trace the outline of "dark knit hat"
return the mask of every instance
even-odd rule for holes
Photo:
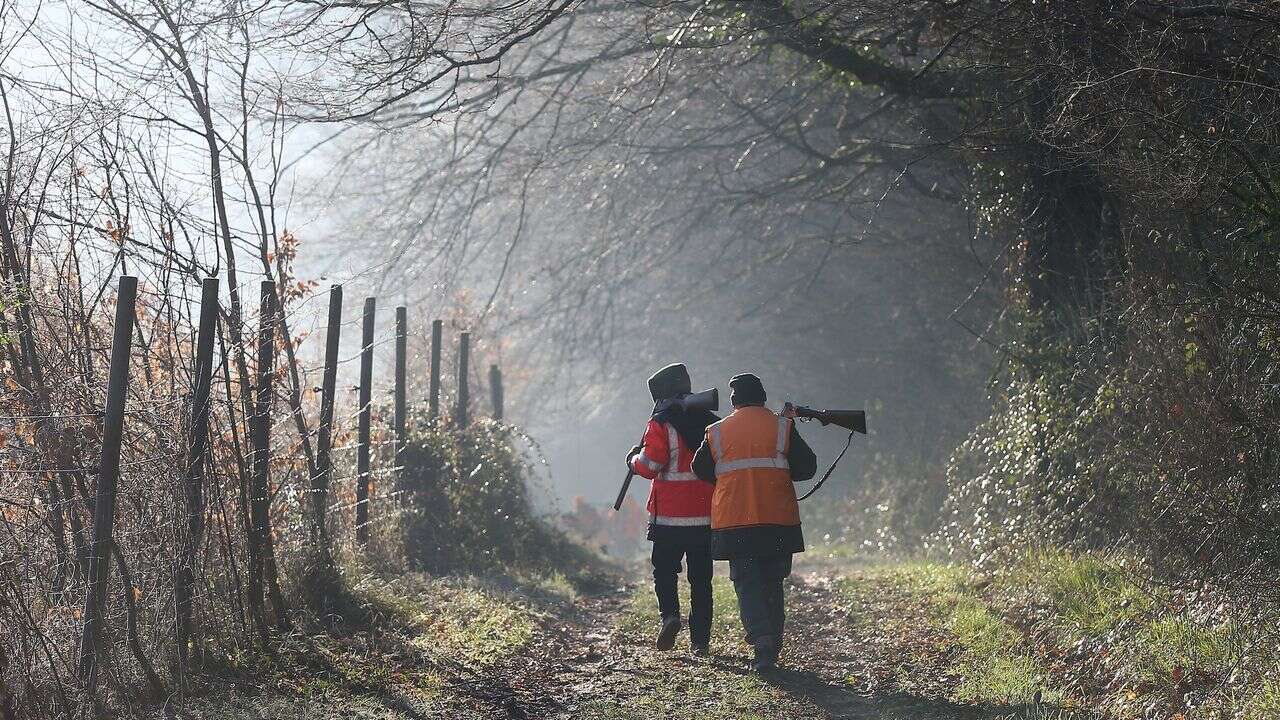
[[[654,373],[648,380],[648,386],[655,402],[678,397],[682,395],[691,393],[691,379],[685,365],[681,363],[675,363],[667,366]]]
[[[755,375],[751,373],[741,373],[731,378],[729,385],[731,389],[731,404],[735,406],[762,404],[766,401],[767,396],[761,380]]]

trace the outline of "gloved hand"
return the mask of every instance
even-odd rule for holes
[[[626,458],[626,465],[629,470],[633,469],[631,465],[633,458],[642,452],[642,445],[635,445],[630,450]]]

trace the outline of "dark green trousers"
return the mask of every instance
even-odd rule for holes
[[[749,643],[755,645],[757,638],[771,636],[775,638],[775,644],[780,647],[785,623],[784,590],[784,580],[792,571],[792,556],[787,554],[777,556],[730,559],[730,575],[738,600],[741,619]]]

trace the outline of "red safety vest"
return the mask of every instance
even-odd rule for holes
[[[686,447],[674,426],[651,419],[648,423],[642,444],[642,452],[633,458],[631,466],[636,473],[653,481],[648,501],[648,510],[651,522],[658,525],[683,526],[707,526],[711,524],[711,499],[714,486],[698,479],[691,469],[694,450]]]

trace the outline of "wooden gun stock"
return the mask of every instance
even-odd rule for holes
[[[634,474],[634,470],[629,470],[623,482],[612,509],[616,511],[619,511],[625,499]]]

